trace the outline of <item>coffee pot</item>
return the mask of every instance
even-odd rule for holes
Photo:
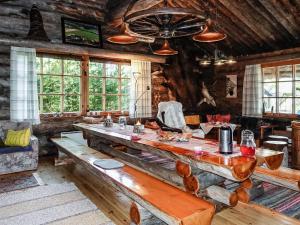
[[[221,126],[219,130],[219,152],[223,154],[232,154],[233,152],[233,133],[231,128],[229,127],[231,126]]]

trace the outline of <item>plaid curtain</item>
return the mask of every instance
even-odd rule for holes
[[[39,124],[40,122],[38,106],[37,80],[36,67],[36,53],[35,49],[27,48],[15,47],[11,47],[10,64],[10,117],[11,121],[21,122],[24,121],[30,122],[32,124]]]
[[[135,118],[150,117],[152,116],[151,94],[151,62],[135,60],[131,60],[132,75],[131,78],[130,99],[129,114],[131,118]]]
[[[243,95],[242,114],[243,116],[254,117],[261,117],[262,115],[262,96],[262,76],[261,65],[257,64],[255,65],[247,65],[245,68],[245,72],[243,86]]]

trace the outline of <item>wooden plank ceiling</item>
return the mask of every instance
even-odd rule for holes
[[[299,47],[300,45],[300,0],[188,0],[168,0],[169,6],[174,7],[193,8],[203,13],[208,13],[215,22],[215,14],[216,8],[218,13],[217,22],[220,26],[221,31],[227,34],[227,39],[216,44],[198,43],[196,45],[205,52],[211,52],[217,47],[228,54],[239,55],[245,55],[271,51],[288,48]],[[126,11],[127,7],[133,0],[108,0],[107,7],[107,21],[113,28],[120,23],[122,17]],[[149,1],[151,0],[137,0],[130,13],[135,11],[140,10],[144,7],[156,7],[162,4],[162,0]],[[182,38],[188,41],[192,42],[190,38]]]
[[[265,52],[296,47],[300,47],[300,0],[168,0],[169,6],[174,7],[192,8],[204,13],[208,13],[215,22],[215,14],[216,8],[218,13],[217,22],[220,26],[221,31],[227,34],[227,38],[221,42],[209,44],[207,43],[196,43],[187,37],[176,40],[176,44],[183,42],[187,42],[194,49],[203,53],[212,53],[216,47],[222,50],[227,54],[232,54],[236,56]],[[111,34],[118,32],[118,28],[129,5],[133,6],[129,13],[153,7],[159,7],[163,5],[163,0],[61,0],[59,1],[52,1],[57,12],[76,18],[83,18],[96,20],[103,23],[102,30],[104,38]],[[27,0],[34,4],[35,0]],[[6,1],[0,0],[1,3]]]

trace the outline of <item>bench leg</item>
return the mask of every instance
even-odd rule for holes
[[[138,204],[134,202],[132,202],[130,209],[130,215],[131,225],[168,225],[152,214],[147,210],[142,207]]]

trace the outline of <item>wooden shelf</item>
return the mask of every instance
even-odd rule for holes
[[[86,56],[98,58],[109,59],[130,60],[134,59],[139,60],[152,61],[150,62],[160,63],[164,64],[166,61],[166,57],[159,56],[153,55],[141,54],[130,52],[123,52],[105,49],[87,47],[58,43],[30,40],[20,39],[16,39],[0,38],[0,45],[24,47],[36,48],[37,52],[39,53],[58,54],[62,54],[76,56]]]

